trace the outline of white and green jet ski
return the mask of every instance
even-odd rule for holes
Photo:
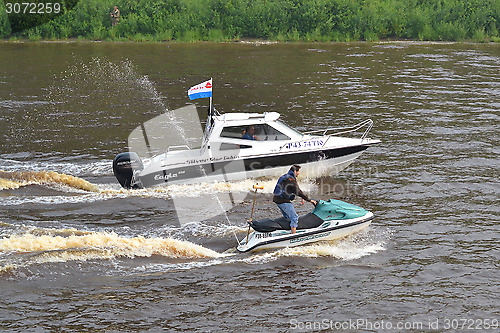
[[[373,213],[362,208],[339,200],[330,199],[329,201],[320,200],[312,212],[299,217],[297,232],[293,235],[290,230],[290,220],[283,217],[272,219],[268,218],[249,222],[250,226],[255,230],[247,235],[236,249],[241,252],[255,251],[267,249],[298,246],[314,242],[338,239],[366,228],[374,217]]]

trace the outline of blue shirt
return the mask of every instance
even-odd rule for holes
[[[249,133],[245,133],[242,137],[242,139],[253,140],[255,140],[255,138],[251,135]]]

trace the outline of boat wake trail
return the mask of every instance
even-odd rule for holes
[[[63,167],[52,171],[44,170],[40,167],[33,170],[24,170],[10,166],[7,171],[0,169],[0,190],[16,190],[20,188],[35,185],[57,190],[59,196],[51,192],[46,195],[5,195],[0,206],[6,206],[19,205],[27,203],[54,204],[75,203],[79,204],[113,199],[118,198],[136,197],[162,199],[195,198],[204,193],[247,193],[257,181],[250,179],[232,182],[218,182],[161,186],[130,190],[123,188],[117,183],[96,184],[79,177],[95,176],[95,172],[103,169],[101,164],[96,164],[98,169],[87,169],[86,174],[75,176],[61,172],[65,170],[73,170],[79,166],[65,163]],[[262,193],[271,193],[274,186],[274,180],[263,179],[258,182],[265,187]],[[315,185],[312,183],[303,185],[305,189],[311,188]]]
[[[104,261],[125,259],[146,258],[157,256],[164,257],[167,261],[159,264],[156,259],[132,269],[135,273],[144,274],[151,274],[176,270],[187,270],[211,266],[239,263],[251,265],[262,265],[278,263],[280,259],[289,257],[304,258],[333,258],[337,263],[356,260],[366,256],[386,250],[385,245],[390,235],[379,230],[367,229],[359,233],[334,242],[325,242],[312,245],[240,255],[232,248],[220,253],[204,246],[170,237],[121,236],[113,232],[97,231],[84,231],[71,228],[64,228],[60,229],[36,227],[16,226],[0,222],[0,226],[15,230],[0,239],[0,273],[18,275],[19,270],[26,269],[35,265],[42,265],[39,269],[47,264],[77,262],[96,260]],[[115,261],[117,270],[122,265]]]
[[[348,261],[354,260],[372,254],[385,250],[385,241],[379,240],[374,242],[372,238],[366,234],[360,233],[339,241],[327,243],[320,243],[302,247],[287,248],[277,251],[281,256],[321,257],[332,257],[343,260]]]
[[[21,182],[17,181],[13,181],[8,179],[0,178],[0,190],[8,190],[17,189],[25,185],[26,183]]]
[[[217,182],[160,186],[141,189],[129,190],[122,188],[114,178],[111,164],[109,160],[98,160],[85,163],[76,162],[72,160],[64,161],[45,160],[25,161],[16,160],[9,157],[1,156],[0,161],[0,191],[12,191],[4,193],[0,206],[6,206],[21,205],[26,203],[35,204],[59,204],[72,203],[76,204],[98,202],[117,198],[138,197],[160,199],[197,198],[201,195],[207,193],[238,193],[250,193],[252,186],[257,183],[265,187],[258,193],[271,194],[275,184],[275,179],[261,178],[257,180],[250,179],[228,182]],[[20,193],[14,191],[32,185],[41,186],[50,190],[47,194],[38,192],[33,196],[25,191]],[[313,179],[305,179],[302,184],[303,189],[310,192],[316,188]],[[99,179],[99,183],[93,183],[94,179]],[[77,159],[75,156],[70,159]],[[57,190],[56,194],[52,190]],[[110,183],[106,182],[111,179]]]
[[[235,255],[236,248],[229,249],[224,252],[226,256],[203,261],[193,261],[182,263],[152,263],[135,269],[135,273],[148,274],[180,270],[186,270],[219,265],[225,265],[237,263],[241,263],[251,265],[280,265],[280,259],[291,257],[300,258],[331,258],[333,264],[340,264],[343,262],[349,262],[386,250],[385,245],[388,239],[389,235],[385,233],[380,233],[371,229],[366,229],[359,233],[334,242],[326,242],[291,248],[287,248],[271,251],[266,251],[241,255]]]
[[[76,177],[52,171],[21,171],[7,172],[0,169],[0,190],[11,189],[15,189],[29,185],[62,185],[71,188],[91,192],[99,192],[99,187],[83,179]]]
[[[124,237],[112,232],[101,232],[81,231],[74,229],[56,229],[34,228],[21,234],[12,234],[0,240],[0,255],[14,260],[1,260],[8,263],[0,266],[0,272],[38,264],[73,261],[104,260],[119,258],[130,258],[160,256],[175,259],[188,259],[217,258],[225,256],[212,250],[190,242],[171,238],[147,237],[140,236],[132,237]],[[27,254],[31,257],[27,260],[22,260],[22,264],[17,264],[14,258],[22,254],[25,258]]]
[[[253,264],[262,264],[272,262],[284,257],[305,257],[309,258],[330,257],[344,261],[352,261],[382,251],[386,250],[385,245],[390,236],[390,234],[369,228],[360,232],[336,241],[326,242],[321,242],[309,245],[288,248],[283,248],[275,251],[258,253],[248,258],[244,259],[245,262]]]
[[[35,158],[31,160],[26,160],[26,157],[30,157],[30,155],[21,154],[17,154],[15,160],[8,155],[0,155],[0,169],[5,172],[26,171],[53,171],[64,174],[72,175],[76,177],[88,177],[111,176],[113,175],[112,166],[109,160],[91,160],[81,161],[87,158],[84,156],[71,156],[60,158]]]

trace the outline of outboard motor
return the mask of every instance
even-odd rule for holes
[[[116,156],[113,161],[113,171],[115,176],[121,185],[123,187],[127,189],[136,188],[141,188],[141,186],[134,181],[133,182],[134,171],[141,171],[144,167],[141,160],[138,155],[134,152],[124,152],[126,153],[121,153]]]

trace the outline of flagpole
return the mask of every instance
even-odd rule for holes
[[[213,104],[212,100],[213,90],[213,78],[211,78],[210,81],[212,84],[212,89],[209,102],[210,103],[209,108],[209,118],[208,120],[210,124],[210,130],[213,123]]]
[[[211,77],[210,82],[212,82],[212,93],[210,97],[210,114],[212,117],[212,103],[213,87],[213,77],[212,79]]]

